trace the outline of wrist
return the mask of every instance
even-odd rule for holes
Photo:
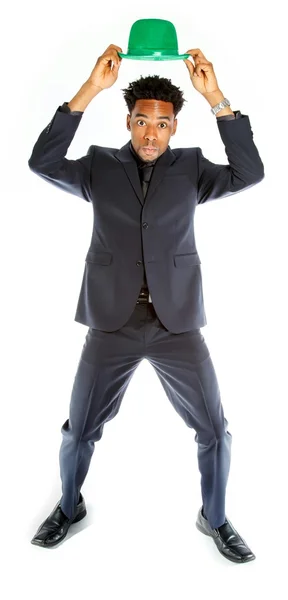
[[[215,90],[215,91],[208,93],[203,94],[203,95],[210,105],[212,107],[213,107],[224,99],[225,97],[221,90]]]
[[[101,90],[101,88],[97,86],[93,86],[88,79],[82,86],[78,92],[74,97],[68,104],[71,111],[79,111],[84,112],[87,107],[92,100]]]
[[[91,93],[96,95],[100,92],[103,91],[104,88],[100,87],[101,86],[94,84],[89,78],[85,83],[84,85]]]
[[[221,90],[215,90],[214,92],[203,94],[203,95],[206,99],[212,108],[222,101],[223,101],[225,97],[222,92]],[[222,109],[216,114],[216,118],[222,116],[231,115],[231,114],[235,116],[234,113],[229,106]]]

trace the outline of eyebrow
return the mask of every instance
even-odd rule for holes
[[[148,119],[150,118],[146,115],[142,113],[137,113],[135,116],[135,118],[140,116]],[[171,120],[169,116],[162,116],[158,117],[159,121],[161,119],[167,119],[169,121]]]

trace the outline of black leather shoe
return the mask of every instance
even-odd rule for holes
[[[229,560],[238,563],[244,563],[255,559],[256,557],[246,543],[240,536],[231,523],[226,517],[225,523],[218,528],[212,529],[209,524],[208,520],[203,516],[202,512],[203,506],[198,513],[196,524],[197,529],[204,534],[212,537],[220,553]]]
[[[69,519],[62,511],[60,505],[61,501],[58,502],[53,510],[46,520],[41,524],[34,537],[32,538],[31,543],[40,546],[48,548],[52,547],[61,542],[65,537],[69,529],[70,525],[79,521],[85,517],[87,513],[84,499],[81,493],[74,518]]]

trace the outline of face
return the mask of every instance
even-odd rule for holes
[[[134,150],[143,161],[151,161],[156,159],[164,153],[169,145],[170,137],[175,134],[177,127],[177,119],[174,119],[173,108],[173,103],[151,99],[138,99],[136,103],[131,115],[127,115],[127,128],[131,133],[131,140]],[[145,147],[153,148],[152,151]]]

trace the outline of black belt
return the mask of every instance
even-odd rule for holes
[[[152,300],[148,290],[142,289],[141,288],[136,304],[141,304],[152,303]]]

